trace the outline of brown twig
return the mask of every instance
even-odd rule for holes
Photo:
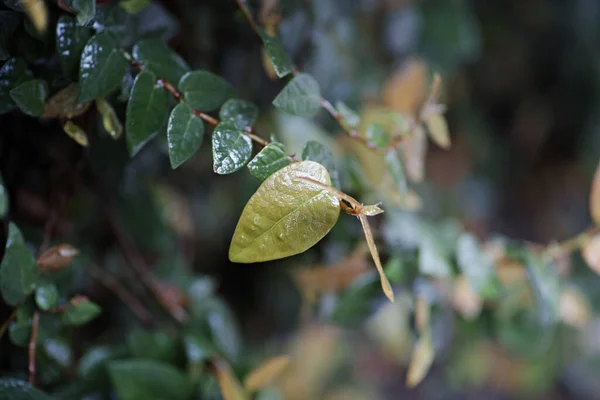
[[[39,323],[39,312],[35,311],[33,315],[31,335],[28,347],[28,380],[31,385],[35,384],[36,367],[35,360],[37,343]]]
[[[148,325],[152,323],[152,315],[142,303],[124,286],[114,277],[97,266],[92,265],[88,269],[91,276],[117,295],[125,305],[127,305],[132,312],[144,325]]]

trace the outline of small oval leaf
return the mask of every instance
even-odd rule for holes
[[[170,49],[164,42],[158,39],[147,39],[141,41],[134,46],[132,53],[133,56],[145,69],[154,73],[160,78],[165,80],[175,86],[184,74],[190,71],[190,69],[186,62],[177,54]],[[122,7],[123,2],[119,3]]]
[[[273,101],[273,105],[288,113],[306,118],[312,118],[318,113],[321,107],[321,96],[319,84],[311,75],[304,73],[300,73],[293,78],[284,88]]]
[[[185,103],[179,103],[172,111],[167,126],[168,149],[171,166],[174,169],[182,164],[195,154],[201,145],[204,133],[204,125],[202,120],[194,114],[192,109]]]
[[[193,108],[200,111],[211,111],[218,108],[228,99],[235,95],[235,91],[231,84],[219,76],[207,71],[200,70],[189,72],[183,75],[178,85],[179,90],[183,92],[186,102]]]
[[[259,110],[255,104],[244,100],[236,99],[229,99],[221,108],[219,114],[221,120],[230,122],[240,128],[245,129],[253,125],[257,119]]]
[[[57,307],[58,306],[59,294],[57,287],[51,283],[45,282],[38,285],[35,292],[35,301],[38,307],[42,310],[47,311]]]
[[[252,161],[248,164],[248,168],[251,174],[262,181],[268,178],[273,173],[290,164],[290,160],[285,151],[283,144],[274,142],[276,143],[270,143],[259,152]]]
[[[313,246],[327,234],[338,220],[340,208],[338,198],[328,191],[308,182],[295,178],[306,177],[330,186],[330,179],[326,169],[320,164],[310,161],[303,161],[298,163],[294,163],[276,172],[267,179],[263,183],[249,201],[243,211],[235,231],[229,251],[229,257],[232,262],[247,263],[260,262],[282,258],[301,253]]]
[[[264,30],[259,28],[258,33],[262,40],[264,49],[265,52],[271,62],[275,72],[278,77],[281,78],[287,75],[294,70],[294,65],[289,56],[277,38],[269,35]]]
[[[249,160],[252,154],[252,141],[241,129],[229,122],[221,122],[215,128],[212,136],[213,170],[218,174],[227,174],[235,172],[246,164]]]
[[[30,116],[37,117],[43,115],[45,103],[48,93],[48,86],[45,80],[35,79],[22,83],[10,91],[10,95],[15,103],[22,112]]]

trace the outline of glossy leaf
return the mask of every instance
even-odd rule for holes
[[[343,102],[339,101],[336,104],[336,108],[342,117],[344,122],[348,127],[353,128],[357,128],[360,123],[360,116]]]
[[[460,269],[474,290],[480,294],[486,289],[489,284],[493,274],[493,266],[492,262],[486,254],[481,251],[479,244],[475,236],[470,233],[464,232],[458,237],[456,250],[457,254],[457,262]]]
[[[414,349],[408,369],[406,381],[407,387],[411,388],[416,386],[423,380],[430,368],[433,362],[435,354],[431,333],[429,329],[426,329],[420,336]]]
[[[79,87],[77,84],[73,83],[58,92],[52,97],[48,101],[45,105],[44,112],[41,118],[64,118],[71,119],[83,114],[90,106],[92,102],[86,102],[80,103],[77,98],[79,91]]]
[[[56,28],[56,48],[63,71],[69,76],[76,75],[78,70],[82,52],[91,35],[89,29],[78,25],[75,18],[68,15],[64,14],[59,17]]]
[[[55,308],[58,306],[59,294],[57,287],[53,284],[48,282],[43,282],[36,287],[35,294],[35,301],[38,307],[42,310],[47,311]]]
[[[274,68],[276,74],[280,79],[293,71],[295,67],[289,56],[278,39],[269,35],[264,30],[260,29],[258,32],[263,42],[263,46],[266,53]]]
[[[192,389],[186,377],[179,371],[170,365],[150,360],[131,359],[125,360],[112,361],[108,364],[108,368],[111,381],[120,400],[161,399],[186,399],[190,397]]]
[[[253,392],[268,385],[278,377],[288,365],[290,362],[290,357],[286,355],[276,356],[265,361],[252,370],[244,380],[244,387],[248,392]]]
[[[260,180],[263,181],[269,177],[273,173],[290,164],[291,161],[285,151],[283,144],[275,142],[274,143],[270,143],[266,146],[249,162],[248,167],[251,174]]]
[[[122,135],[123,131],[123,127],[114,109],[110,103],[103,98],[99,98],[96,100],[96,104],[98,112],[101,116],[104,130],[108,133],[110,137],[116,140]]]
[[[69,304],[65,308],[61,315],[63,323],[66,325],[82,325],[93,319],[100,314],[101,310],[100,307],[86,298],[76,298],[71,300]]]
[[[302,160],[316,162],[324,166],[330,175],[331,183],[333,187],[340,188],[339,175],[338,169],[333,155],[328,148],[319,142],[311,140],[306,142],[302,151]]]
[[[385,157],[385,164],[396,186],[402,195],[405,196],[408,194],[408,187],[406,177],[403,166],[397,151],[395,149],[391,149],[386,152]]]
[[[254,104],[245,100],[235,99],[230,99],[220,108],[219,116],[221,120],[229,122],[242,129],[246,129],[254,124],[258,116],[258,107]]]
[[[379,203],[374,205],[365,205],[363,208],[363,213],[367,216],[375,216],[380,214],[384,212],[384,210],[379,207]]]
[[[216,109],[222,105],[225,101],[235,95],[235,91],[231,84],[219,76],[207,71],[198,70],[186,73],[180,80],[178,86],[179,90],[183,92],[186,102],[194,109],[201,111],[211,111]]]
[[[27,80],[29,73],[25,61],[19,58],[11,58],[5,62],[0,71],[0,115],[12,110],[16,106],[10,94],[10,91],[21,83]]]
[[[429,134],[434,142],[440,147],[444,149],[449,149],[451,145],[450,135],[448,130],[448,126],[444,116],[438,113],[433,113],[427,120],[426,122]]]
[[[26,246],[20,230],[12,221],[9,225],[7,242],[5,247],[4,256],[0,265],[0,290],[3,298],[6,303],[13,306],[18,304],[34,291],[37,280],[37,267],[35,263],[35,259]]]
[[[180,103],[171,112],[167,126],[167,133],[170,163],[172,168],[175,169],[186,161],[197,152],[201,145],[204,133],[204,125],[202,120],[192,112],[192,109],[185,103]]]
[[[64,132],[70,137],[83,147],[88,147],[89,143],[87,136],[85,132],[81,127],[69,120],[65,124],[63,127]]]
[[[21,83],[21,84],[10,91],[10,95],[17,106],[24,113],[30,116],[37,117],[43,114],[46,98],[48,94],[48,85],[44,80],[36,79]]]
[[[78,102],[84,102],[93,100],[99,97],[105,97],[115,89],[119,87],[127,66],[127,62],[121,52],[117,47],[117,43],[110,34],[106,32],[102,32],[93,36],[89,39],[82,52],[79,71],[79,76],[80,92]]]
[[[590,193],[589,204],[590,214],[593,220],[596,225],[600,225],[600,162],[599,162],[594,175],[591,187]],[[1,76],[1,70],[0,73]]]
[[[0,399],[5,400],[53,400],[54,398],[37,389],[28,382],[12,378],[0,378]]]
[[[119,6],[125,10],[127,12],[131,14],[135,14],[141,11],[151,3],[151,0],[123,0],[119,1]]]
[[[330,179],[326,169],[320,164],[310,161],[296,162],[278,171],[265,180],[246,205],[238,223],[229,250],[229,259],[234,262],[249,263],[272,260],[291,256],[305,251],[322,239],[337,222],[340,208],[337,197],[328,191],[308,182],[297,179],[299,177],[307,177],[323,184],[330,185]]]
[[[380,148],[385,148],[389,143],[389,137],[388,133],[384,130],[382,126],[378,124],[370,124],[366,131],[366,136],[369,142],[374,144]]]
[[[318,113],[321,107],[321,96],[319,84],[311,75],[304,73],[300,73],[291,80],[278,95],[273,102],[276,107],[291,114],[306,118],[312,118]]]
[[[244,391],[238,379],[234,375],[229,365],[223,360],[216,360],[213,364],[218,384],[221,390],[223,400],[249,400]]]
[[[138,74],[135,80],[132,88],[127,106],[126,115],[126,133],[127,145],[130,156],[136,155],[142,147],[164,128],[168,115],[168,94],[161,85],[157,84],[157,77],[151,72],[143,71]]]
[[[20,22],[21,18],[19,14],[15,12],[11,11],[6,11],[2,10],[4,11],[0,11],[0,61],[7,60],[10,56],[8,50],[10,42],[14,39],[13,35]]]
[[[164,42],[158,39],[147,39],[139,42],[133,47],[132,53],[135,60],[145,67],[144,69],[152,72],[158,77],[165,80],[175,86],[179,81],[183,75],[190,71],[190,69],[186,62],[177,54],[170,49]],[[120,5],[124,4],[121,1]]]
[[[82,26],[87,26],[92,19],[95,15],[96,11],[96,0],[63,0],[68,8],[74,12],[75,12],[78,24]]]
[[[227,174],[232,173],[243,167],[250,159],[252,152],[252,141],[243,131],[235,125],[229,122],[221,122],[214,129],[212,136],[213,170],[218,174]]]

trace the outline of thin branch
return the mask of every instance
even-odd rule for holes
[[[4,322],[0,328],[0,338],[2,338],[2,337],[10,325],[11,322],[15,319],[17,311],[17,307],[15,307],[12,312],[8,319]]]
[[[127,305],[132,312],[144,325],[148,325],[152,323],[152,315],[142,303],[124,286],[114,277],[97,266],[91,265],[88,270],[91,276],[117,295],[125,305]]]
[[[35,384],[36,367],[35,360],[37,343],[39,323],[39,312],[35,310],[33,317],[31,335],[28,347],[28,380],[31,385]]]

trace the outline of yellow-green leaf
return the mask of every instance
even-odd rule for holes
[[[414,349],[408,370],[406,381],[406,385],[410,388],[414,387],[420,383],[426,375],[430,368],[433,362],[435,353],[431,334],[429,329],[426,329],[420,337]]]
[[[123,127],[114,109],[110,103],[103,98],[98,98],[96,101],[97,111],[101,114],[102,118],[103,126],[105,130],[112,138],[116,140],[122,135],[123,131]]]
[[[224,361],[218,360],[213,363],[217,381],[221,390],[221,393],[224,400],[247,400],[248,398],[245,394],[237,378],[233,374],[229,365]]]
[[[439,113],[433,113],[427,120],[427,127],[430,135],[433,141],[440,147],[444,149],[450,148],[451,142],[447,123],[444,116]]]
[[[87,136],[84,130],[79,126],[74,123],[70,120],[65,123],[63,127],[64,132],[79,144],[84,147],[87,147],[89,143]]]
[[[229,259],[234,262],[245,263],[259,262],[283,258],[304,252],[323,238],[337,222],[340,210],[338,198],[329,191],[303,180],[297,178],[306,177],[326,185],[330,185],[330,178],[326,169],[321,165],[312,161],[302,161],[288,166],[276,172],[266,179],[249,201],[243,211],[235,231],[229,250]]]
[[[262,363],[249,373],[244,382],[244,386],[247,391],[253,392],[271,383],[286,367],[289,363],[290,359],[288,355],[283,355],[271,358]]]

